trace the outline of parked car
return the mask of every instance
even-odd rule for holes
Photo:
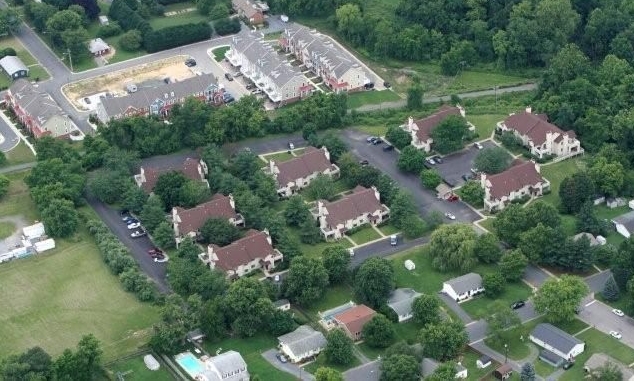
[[[248,82],[245,86],[247,90],[253,89],[256,86],[253,84],[249,83]]]
[[[120,209],[120,214],[121,216],[125,216],[129,215],[129,210],[127,209],[122,209],[121,211]]]
[[[374,143],[372,142],[378,138],[374,136],[368,136],[370,137],[366,138],[366,142],[370,143]]]
[[[127,224],[137,223],[140,222],[136,219],[132,217],[128,216],[129,217],[124,217],[122,220]]]
[[[243,75],[240,71],[238,71],[233,74],[233,75],[235,78],[239,77]]]
[[[384,87],[387,88],[391,88],[391,83],[389,82],[384,82]]]
[[[137,238],[142,237],[148,234],[147,233],[145,230],[143,230],[142,228],[131,233],[131,237],[133,238]]]
[[[618,309],[612,309],[612,312],[616,315],[620,317],[623,317],[624,315],[623,311],[622,311]]]
[[[434,161],[439,164],[443,163],[443,159],[441,157],[437,156],[433,157]]]
[[[91,102],[90,98],[86,97],[83,99],[86,104],[91,104]]]
[[[383,140],[381,138],[377,138],[371,143],[374,145],[378,145],[383,143]]]
[[[250,92],[253,94],[261,94],[262,92],[262,90],[257,88],[253,90]]]
[[[574,362],[567,362],[561,367],[565,370],[567,370],[574,366]]]
[[[294,144],[291,142],[288,143],[288,147],[290,150],[294,150],[295,148]]]
[[[127,227],[128,229],[133,230],[131,229],[136,229],[140,227],[141,227],[141,226],[140,222],[134,222],[127,225]]]
[[[392,246],[396,246],[398,243],[398,236],[396,235],[391,235],[390,238],[390,245]]]
[[[156,247],[153,248],[148,250],[148,254],[151,256],[158,255],[163,255],[163,251],[160,249]]]
[[[225,78],[229,81],[233,81],[233,76],[229,73],[225,73]]]
[[[483,147],[481,143],[477,142],[474,143],[474,147],[476,147],[478,149],[483,149]]]
[[[434,158],[430,157],[426,159],[426,162],[430,164],[430,165],[434,165],[436,164],[436,160],[435,162]]]
[[[620,332],[616,331],[610,331],[609,333],[613,338],[621,340],[620,339],[622,338],[622,334]]]
[[[367,160],[363,160],[359,161],[359,164],[362,165],[368,165],[369,163],[369,161]]]
[[[462,174],[462,178],[465,182],[468,181],[469,181],[471,176],[468,174],[464,174],[463,176]]]
[[[364,85],[364,88],[367,90],[373,89],[374,88],[374,84],[373,82],[369,82]]]
[[[190,58],[186,60],[185,63],[186,66],[191,67],[196,66],[197,63],[196,62],[193,58]]]
[[[223,95],[223,99],[224,103],[230,103],[234,101],[235,101],[235,99],[230,93],[226,92]]]
[[[278,358],[280,362],[285,363],[287,362],[287,360],[285,356],[281,354],[278,354],[277,357]]]
[[[394,146],[388,144],[388,146],[387,144],[384,148],[383,146],[383,151],[390,151],[394,150]]]
[[[513,303],[512,302],[511,307],[513,310],[518,309],[526,305],[524,301],[517,301]]]
[[[453,213],[447,212],[445,213],[445,217],[446,217],[451,220],[455,220],[456,219],[455,215],[451,214]]]
[[[450,195],[447,199],[447,201],[452,202],[458,201],[459,200],[459,196],[458,196],[454,194]]]

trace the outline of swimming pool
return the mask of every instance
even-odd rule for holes
[[[205,370],[204,364],[199,360],[190,352],[184,352],[179,354],[175,358],[176,362],[193,378],[194,378]]]

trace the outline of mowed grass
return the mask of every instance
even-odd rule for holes
[[[354,293],[351,287],[345,283],[341,285],[336,285],[329,287],[321,298],[313,303],[305,310],[315,321],[319,320],[318,315],[319,312],[323,312],[354,300]]]
[[[225,53],[229,50],[230,50],[230,46],[222,46],[212,50],[213,56],[214,54],[214,59],[218,62],[222,61],[225,57]]]
[[[26,163],[36,161],[35,157],[33,153],[26,145],[22,140],[17,146],[10,151],[5,153],[7,160],[7,165],[13,165]]]
[[[30,53],[15,37],[9,36],[0,38],[0,47],[5,48],[10,47],[14,49],[18,58],[28,67],[30,72],[28,79],[32,81],[36,78],[43,80],[50,78],[49,74],[46,71]],[[0,87],[6,88],[10,86],[12,82],[11,78],[10,78],[2,72],[0,75]]]
[[[499,114],[473,115],[467,115],[467,119],[476,127],[476,131],[480,139],[485,139],[491,137],[492,134],[496,127],[497,122],[505,119],[507,115]]]
[[[185,24],[194,23],[205,22],[209,21],[208,17],[202,15],[196,11],[192,11],[194,12],[189,12],[171,16],[164,16],[152,18],[149,21],[151,27],[156,30],[168,27],[184,25]]]
[[[372,136],[377,136],[381,137],[384,136],[387,131],[388,127],[384,125],[376,126],[367,126],[363,125],[365,126],[357,126],[353,128]]]
[[[262,156],[265,162],[267,162],[268,163],[271,159],[275,162],[282,162],[287,161],[295,157],[291,153],[287,152],[280,152],[276,153]]]
[[[370,226],[367,226],[362,229],[357,231],[353,234],[348,237],[353,240],[357,245],[360,245],[381,238],[381,235]]]
[[[143,358],[145,354],[144,354],[124,360],[118,361],[108,366],[107,369],[110,372],[114,379],[119,372],[125,374],[124,378],[127,381],[173,381],[175,379],[167,369],[166,365],[163,363],[157,355],[153,355],[160,362],[160,368],[156,371],[152,371],[147,368],[144,362]]]
[[[532,289],[522,282],[518,282],[516,283],[507,283],[502,294],[493,299],[484,296],[480,296],[472,300],[462,303],[461,306],[472,318],[477,319],[491,315],[492,311],[490,309],[492,302],[502,301],[506,305],[510,306],[514,301],[525,300],[532,295]]]
[[[16,225],[14,223],[7,221],[0,221],[0,240],[4,239],[10,236],[14,233],[16,229]]]
[[[130,52],[125,50],[121,48],[120,40],[123,34],[107,38],[105,40],[110,46],[114,47],[115,51],[115,55],[107,60],[110,64],[127,60],[143,56],[147,54],[145,50],[140,49],[135,51]]]
[[[361,106],[369,104],[377,104],[385,102],[397,101],[401,99],[399,95],[389,90],[385,90],[381,91],[365,91],[352,93],[348,95],[347,101],[347,105],[349,109],[355,109]]]
[[[571,158],[557,163],[541,166],[541,175],[548,180],[551,184],[550,188],[551,190],[550,194],[543,196],[542,200],[548,202],[557,207],[558,207],[560,202],[559,197],[559,190],[562,180],[576,172],[585,168],[585,164],[580,158]]]

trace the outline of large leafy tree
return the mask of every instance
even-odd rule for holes
[[[542,285],[536,294],[534,300],[534,304],[536,311],[546,314],[546,318],[551,322],[558,323],[571,321],[575,315],[575,311],[579,306],[581,301],[588,291],[588,287],[582,279],[575,276],[563,275],[558,279],[549,279]]]
[[[215,244],[219,246],[225,246],[241,237],[240,230],[234,225],[227,220],[222,218],[211,218],[206,221],[200,229],[201,237],[206,243]]]
[[[383,359],[381,363],[381,374],[380,381],[415,381],[420,380],[420,365],[416,358],[410,355],[402,354],[395,354],[397,355],[388,356]]]
[[[487,315],[485,319],[488,324],[488,329],[491,339],[498,343],[501,343],[503,338],[503,332],[508,329],[512,328],[521,324],[521,321],[517,313],[502,301],[496,301],[490,306],[489,310],[492,314]]]
[[[439,323],[441,319],[440,310],[441,301],[437,296],[424,294],[415,299],[412,304],[412,308],[413,318],[416,323],[423,325]]]
[[[159,176],[159,177],[153,190],[154,194],[160,198],[166,210],[171,210],[172,207],[181,205],[181,188],[186,184],[188,180],[181,172],[175,171],[170,171]]]
[[[317,200],[321,199],[329,201],[333,200],[336,194],[336,189],[332,177],[327,175],[322,174],[318,174],[311,182],[309,186],[305,189],[304,193],[313,200]]]
[[[287,224],[291,226],[298,226],[308,219],[312,219],[308,205],[305,203],[303,198],[299,195],[295,195],[290,197],[288,201],[284,210],[284,214]]]
[[[474,249],[474,255],[478,258],[480,262],[487,263],[495,263],[501,258],[502,254],[502,250],[499,242],[496,236],[490,233],[486,233],[479,236],[476,241]]]
[[[506,252],[503,254],[500,260],[499,265],[500,271],[504,277],[508,281],[515,282],[519,281],[522,277],[528,264],[528,260],[523,254],[521,250],[517,249]]]
[[[321,366],[323,367],[319,367],[315,373],[315,377],[316,381],[344,381],[343,375],[338,371],[332,368]]]
[[[518,246],[521,234],[526,232],[535,227],[540,223],[545,227],[556,228],[560,227],[561,223],[561,219],[556,208],[551,205],[538,200],[532,203],[527,207],[523,208],[519,205],[515,204],[511,204],[499,213],[493,223],[496,232],[501,240],[512,246]]]
[[[456,357],[460,351],[468,342],[468,336],[463,325],[458,322],[445,322],[437,324],[429,324],[420,330],[420,340],[423,345],[423,351],[425,355],[433,358],[439,361],[444,361]]]
[[[435,150],[442,154],[445,154],[456,151],[462,148],[464,144],[464,139],[468,132],[468,126],[466,120],[459,116],[451,115],[438,124],[431,132],[431,136],[433,140],[433,146]]]
[[[473,268],[477,262],[474,252],[477,236],[475,232],[471,226],[463,224],[453,224],[442,226],[436,229],[432,234],[429,246],[429,252],[432,259],[432,267],[443,272],[459,270],[457,271],[467,272]]]
[[[425,168],[424,163],[425,158],[424,153],[420,150],[417,149],[413,146],[409,145],[402,149],[398,159],[397,166],[401,171],[411,173],[418,174]]]
[[[497,146],[495,147],[486,148],[478,152],[474,160],[474,164],[479,171],[489,174],[496,174],[504,171],[509,167],[513,159],[506,149]]]
[[[52,370],[53,362],[50,355],[46,351],[41,348],[36,346],[29,349],[23,353],[16,355],[11,355],[5,358],[0,368],[0,375],[3,380],[10,381],[35,380],[48,380],[52,378]]]
[[[583,232],[590,233],[594,235],[601,235],[606,236],[607,234],[608,225],[606,221],[599,219],[591,202],[585,202],[581,207],[577,216],[577,222],[576,227],[578,232]]]
[[[245,337],[251,337],[261,329],[265,328],[267,323],[272,316],[274,311],[273,305],[267,293],[266,285],[254,278],[242,278],[231,284],[223,300],[224,311],[228,320],[232,322],[232,329],[238,334]]]
[[[147,200],[140,214],[140,218],[146,228],[150,231],[152,231],[158,227],[165,219],[165,213],[163,204],[160,198],[156,195],[151,195]]]
[[[435,169],[423,169],[420,173],[421,182],[424,187],[428,189],[435,189],[442,181],[442,177],[439,172]]]
[[[329,275],[321,259],[305,257],[297,257],[291,261],[288,273],[284,281],[285,294],[293,301],[301,305],[306,306],[322,297],[325,290],[329,283]]]
[[[340,329],[332,329],[327,336],[327,344],[323,352],[329,363],[343,365],[349,364],[353,359],[354,356],[353,351],[353,341]]]
[[[391,345],[395,338],[396,333],[392,322],[388,318],[381,314],[377,314],[363,326],[362,333],[364,341],[370,346],[376,348],[384,348]]]
[[[610,263],[610,267],[616,282],[620,289],[625,289],[628,281],[634,276],[634,237],[630,237],[629,239],[621,243],[616,254],[611,256]]]
[[[339,283],[343,281],[347,278],[349,273],[348,270],[351,260],[350,254],[346,248],[342,246],[330,246],[322,251],[323,264],[328,273],[328,279],[331,284]]]
[[[457,191],[462,199],[462,200],[473,206],[477,208],[482,208],[484,205],[484,198],[485,194],[484,190],[478,181],[473,181],[469,180]]]
[[[412,138],[411,134],[405,131],[404,129],[397,126],[390,126],[385,134],[385,138],[394,146],[399,149],[402,149],[409,145],[410,145]]]
[[[356,274],[354,282],[355,293],[359,299],[373,308],[377,308],[386,303],[390,293],[393,289],[395,285],[395,277],[394,270],[390,261],[382,258],[372,257],[363,262]]]
[[[594,196],[596,195],[596,191],[594,182],[587,172],[581,171],[573,174],[565,178],[562,182],[559,189],[559,195],[561,202],[561,207],[564,212],[573,214],[578,212],[581,208],[583,204],[590,200]]]
[[[485,289],[485,295],[490,298],[494,299],[499,296],[503,292],[506,285],[506,280],[500,272],[496,272],[483,275],[483,280],[482,284]]]
[[[79,224],[79,216],[72,202],[64,199],[53,199],[47,206],[43,208],[41,214],[47,233],[52,237],[56,237],[64,238],[73,234],[76,230]]]

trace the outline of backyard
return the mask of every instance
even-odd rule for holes
[[[473,319],[483,318],[491,314],[490,306],[494,302],[500,301],[509,306],[515,301],[526,300],[532,295],[532,290],[527,285],[520,281],[515,283],[507,283],[503,292],[494,299],[492,299],[486,296],[479,296],[474,299],[461,304],[462,309],[466,311]]]
[[[367,226],[355,231],[350,235],[347,236],[354,241],[358,245],[360,245],[382,238],[380,234],[371,226]]]
[[[505,119],[507,115],[499,114],[473,115],[467,114],[467,120],[473,124],[476,128],[476,132],[478,133],[479,139],[483,139],[490,138],[492,134],[496,127],[497,122]]]
[[[117,361],[106,366],[106,368],[115,378],[118,373],[124,374],[125,381],[173,381],[175,379],[167,369],[165,364],[161,361],[159,356],[153,355],[160,363],[160,368],[156,371],[149,370],[145,364],[143,358],[146,353],[144,353],[137,356]]]
[[[563,179],[584,168],[585,168],[585,163],[579,158],[573,158],[565,160],[556,163],[541,166],[541,175],[550,182],[551,186],[550,185],[551,192],[541,198],[543,200],[552,204],[557,207],[559,206],[559,188]]]

